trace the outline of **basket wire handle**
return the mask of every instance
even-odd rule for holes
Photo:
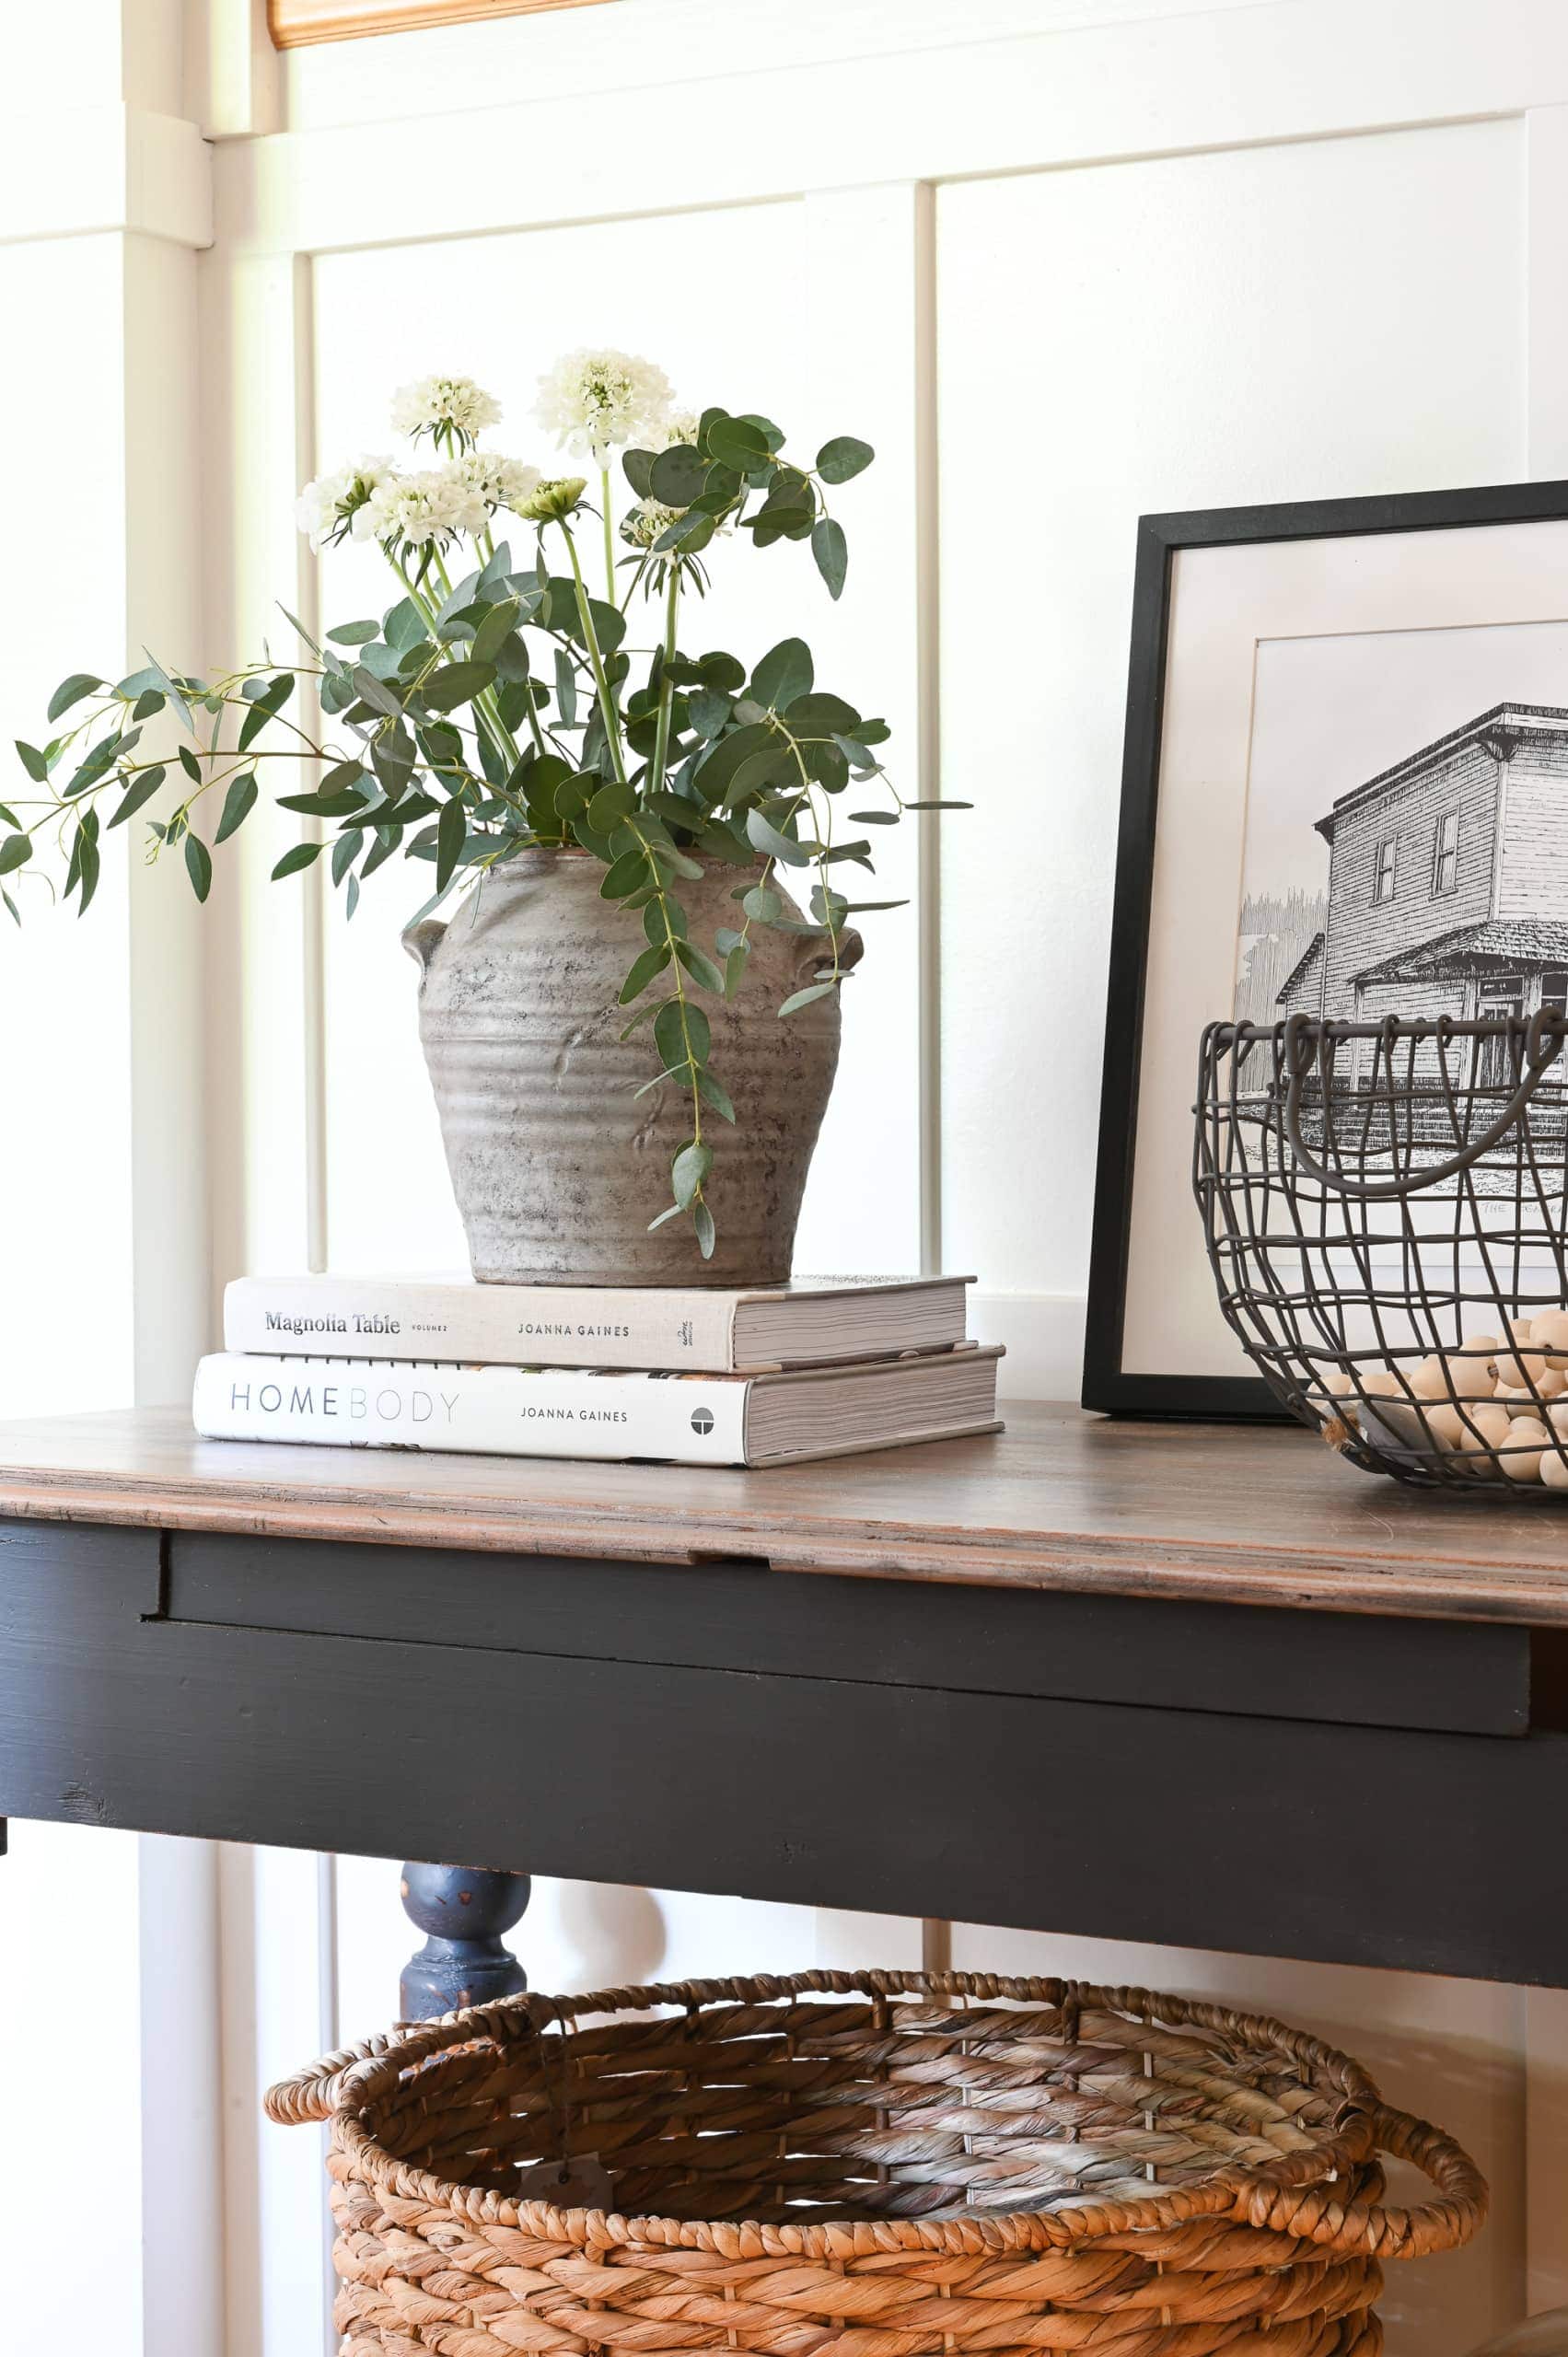
[[[1329,1027],[1298,1011],[1286,1019],[1283,1052],[1289,1081],[1283,1117],[1286,1137],[1302,1170],[1323,1188],[1364,1201],[1401,1199],[1465,1173],[1515,1125],[1542,1085],[1568,1034],[1559,1010],[1543,1005],[1530,1019],[1524,1037],[1525,1069],[1517,1088],[1498,1118],[1446,1161],[1423,1171],[1375,1181],[1352,1177],[1321,1164],[1303,1142],[1300,1130],[1302,1091],[1309,1071],[1316,1062],[1325,1084],[1325,1126],[1327,1130],[1327,1101]],[[1446,1037],[1449,1018],[1443,1017],[1438,1024]]]

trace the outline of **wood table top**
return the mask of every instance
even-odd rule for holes
[[[0,1516],[658,1562],[753,1557],[776,1568],[1404,1615],[1568,1625],[1568,1514],[1543,1496],[1516,1504],[1434,1495],[1359,1471],[1295,1427],[1108,1422],[1066,1405],[1009,1402],[1005,1433],[764,1471],[203,1441],[181,1407],[0,1423]]]

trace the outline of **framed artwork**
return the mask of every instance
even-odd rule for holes
[[[1088,1308],[1084,1405],[1108,1413],[1274,1418],[1283,1414],[1220,1315],[1191,1188],[1193,1106],[1202,1030],[1216,1017],[1271,1024],[1296,1012],[1369,1022],[1386,1015],[1525,1013],[1568,997],[1568,482],[1144,517],[1139,528]]]

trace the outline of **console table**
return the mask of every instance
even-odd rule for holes
[[[1360,1474],[1295,1429],[1105,1423],[1067,1407],[1012,1405],[1005,1434],[761,1473],[203,1443],[173,1409],[0,1425],[0,1813],[246,1841],[478,1864],[491,1873],[413,1875],[411,1911],[436,1934],[429,2000],[517,1983],[496,1933],[521,1913],[526,1872],[1568,1986],[1568,1887],[1549,1865],[1568,1817],[1568,1515],[1550,1503],[1434,1498]]]

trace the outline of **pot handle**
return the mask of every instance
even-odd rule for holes
[[[447,928],[444,921],[429,917],[406,930],[401,936],[404,949],[419,965],[423,974],[427,971],[436,949],[444,936]]]
[[[796,957],[796,975],[797,983],[804,983],[813,978],[817,968],[822,961],[821,939],[802,939]],[[864,940],[855,929],[845,927],[839,935],[839,966],[841,974],[849,972],[859,963],[864,954]]]

